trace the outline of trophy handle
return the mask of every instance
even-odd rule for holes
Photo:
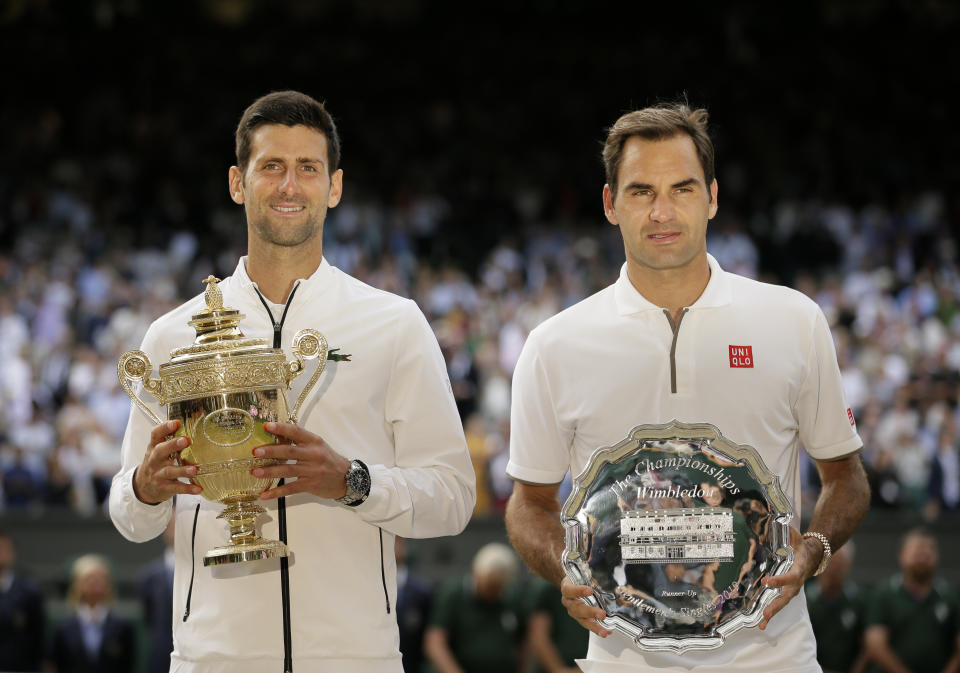
[[[164,423],[135,393],[131,385],[132,381],[142,381],[145,389],[159,399],[163,403],[160,393],[161,382],[156,379],[151,379],[152,365],[146,353],[138,350],[125,352],[118,362],[117,369],[118,378],[122,388],[135,404],[152,420],[158,425]]]
[[[318,363],[311,378],[301,393],[289,417],[289,422],[296,423],[300,408],[308,394],[312,389],[321,375],[327,362],[328,346],[326,339],[319,331],[309,328],[298,331],[294,336],[292,349],[296,360],[287,363],[288,383],[301,374],[305,368],[304,361],[319,358]]]

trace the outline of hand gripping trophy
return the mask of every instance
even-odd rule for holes
[[[255,518],[266,510],[255,502],[261,492],[276,485],[278,479],[255,478],[250,470],[279,462],[273,459],[254,458],[251,449],[277,440],[263,429],[264,422],[295,422],[302,403],[323,372],[329,352],[325,337],[315,329],[297,331],[291,344],[295,360],[287,362],[282,350],[271,348],[265,339],[246,338],[237,325],[245,316],[223,305],[217,277],[206,278],[205,309],[194,315],[188,325],[196,329],[194,344],[172,350],[169,362],[159,366],[159,379],[151,378],[152,366],[147,354],[141,351],[124,352],[118,363],[118,376],[122,387],[135,404],[157,424],[164,422],[136,395],[131,384],[137,382],[167,408],[169,420],[182,421],[176,436],[189,436],[193,443],[181,452],[179,461],[200,468],[191,481],[203,487],[203,496],[227,506],[218,517],[229,521],[230,543],[206,552],[204,566],[288,556],[288,548],[282,541],[263,539],[256,532]],[[320,359],[312,376],[289,414],[285,391],[304,370],[304,360]]]

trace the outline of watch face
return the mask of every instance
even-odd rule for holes
[[[347,475],[347,484],[348,492],[346,497],[351,501],[355,501],[366,497],[370,488],[370,476],[368,471],[362,464],[358,464],[358,461],[354,461]]]

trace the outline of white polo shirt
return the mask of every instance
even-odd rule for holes
[[[714,424],[729,441],[754,447],[772,473],[779,475],[782,488],[794,507],[796,525],[800,520],[800,445],[816,460],[834,459],[856,452],[862,444],[845,401],[832,338],[823,313],[813,301],[793,289],[761,283],[723,271],[712,256],[707,255],[712,275],[701,297],[685,311],[676,329],[663,309],[649,302],[631,285],[624,266],[616,283],[542,323],[530,335],[514,372],[509,476],[535,485],[560,483],[568,469],[578,476],[596,449],[617,444],[637,425],[681,422]],[[586,671],[644,670],[697,671],[818,671],[814,639],[802,594],[773,618],[765,631],[754,628],[739,630],[718,650],[683,654],[641,653],[616,634],[604,639],[591,634]]]

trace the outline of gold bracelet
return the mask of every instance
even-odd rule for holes
[[[818,576],[822,574],[826,568],[832,556],[831,546],[829,540],[823,533],[808,531],[801,536],[805,539],[810,538],[817,539],[821,544],[823,548],[823,555],[819,565],[813,575],[814,576]]]

